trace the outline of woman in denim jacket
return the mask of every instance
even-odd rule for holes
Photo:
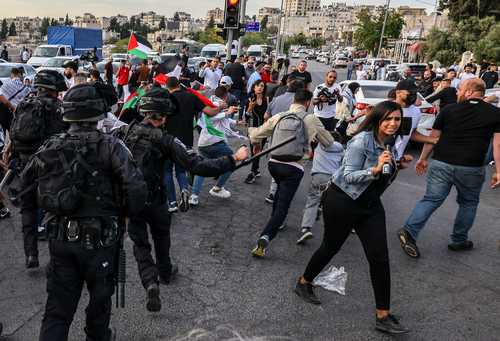
[[[370,273],[376,301],[376,329],[393,334],[400,334],[408,332],[390,312],[390,271],[387,246],[385,212],[380,197],[395,177],[397,172],[395,149],[389,141],[394,139],[401,131],[402,110],[399,104],[389,101],[384,101],[376,106],[363,123],[360,130],[348,144],[342,165],[334,175],[331,183],[324,196],[324,213],[325,231],[322,244],[312,257],[302,277],[300,277],[295,290],[297,294],[309,303],[321,304],[313,292],[312,281],[325,268],[333,257],[340,249],[354,228],[362,243],[370,268]],[[413,157],[405,155],[401,159],[399,168],[405,168]]]

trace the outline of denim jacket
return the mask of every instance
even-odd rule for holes
[[[342,190],[354,200],[360,197],[361,195],[378,176],[372,175],[372,168],[378,164],[378,157],[385,149],[375,138],[373,132],[369,131],[364,131],[354,136],[352,140],[348,143],[344,158],[341,166],[333,176],[332,182]],[[393,146],[390,151],[397,160],[396,150]]]

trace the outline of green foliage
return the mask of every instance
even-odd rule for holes
[[[242,46],[247,47],[251,45],[263,45],[268,43],[268,37],[266,33],[262,32],[248,32],[243,36],[242,45]]]
[[[1,25],[0,34],[0,39],[5,39],[7,37],[8,31],[8,25],[6,20],[5,17],[2,21]]]
[[[308,45],[313,48],[318,48],[324,45],[325,45],[326,41],[323,37],[318,37],[314,38],[311,38],[309,41]]]
[[[120,25],[116,17],[112,17],[114,18],[111,18],[108,29],[108,31],[116,32],[120,32]]]
[[[382,30],[385,13],[381,12],[375,17],[367,10],[361,10],[357,17],[359,22],[353,36],[354,42],[357,47],[375,53],[378,47]],[[384,34],[383,47],[386,45],[387,39],[385,38],[399,38],[402,29],[404,25],[404,21],[401,15],[391,9],[388,14],[387,21]]]
[[[46,17],[45,16],[42,20],[40,28],[40,32],[42,37],[46,36],[47,34],[48,28],[50,25],[50,18]]]
[[[204,31],[193,32],[195,33],[191,34],[191,39],[192,39],[199,42],[204,44],[215,43],[224,43],[224,41],[222,37],[217,34],[218,30],[215,28],[209,28]]]
[[[14,22],[12,22],[9,28],[9,30],[8,35],[11,36],[15,36],[17,35],[16,28]]]
[[[206,30],[207,30],[211,29],[215,27],[215,21],[213,16],[210,16],[210,18],[206,26]]]
[[[69,16],[70,15],[66,14],[64,25],[69,26],[73,25],[73,20],[72,22],[69,18]]]
[[[483,18],[489,16],[495,16],[497,21],[500,20],[500,1],[496,0],[440,0],[439,5],[439,10],[448,10],[449,14],[448,15],[450,19],[456,23],[460,22],[464,18],[474,16],[477,18]]]
[[[449,31],[442,31],[435,29],[430,32],[426,39],[425,48],[424,53],[429,60],[436,59],[442,63],[448,65],[459,59],[464,51],[473,51],[476,60],[484,59],[482,58],[500,60],[498,56],[500,45],[500,23],[496,22],[494,17],[488,17],[480,19],[476,17],[470,17],[450,27]]]
[[[125,38],[117,41],[115,45],[111,50],[112,53],[126,53],[127,51],[128,44],[129,40],[129,38]]]

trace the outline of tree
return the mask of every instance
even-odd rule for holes
[[[495,16],[496,20],[500,20],[500,1],[496,0],[440,0],[439,5],[439,10],[441,11],[446,10],[450,11],[448,15],[450,19],[456,23],[460,22],[463,18],[467,18],[471,16],[475,16],[479,19],[489,16]]]
[[[244,36],[243,35],[242,46],[247,47],[251,45],[263,45],[268,43],[267,35],[265,33],[261,32],[247,32]]]
[[[309,46],[313,48],[318,48],[324,45],[325,45],[326,41],[323,37],[314,37],[316,38],[311,38],[308,43],[308,47]]]
[[[490,27],[489,31],[486,36],[478,41],[474,50],[474,55],[475,59],[479,61],[484,59],[494,61],[500,61],[500,22],[498,22],[491,27]]]
[[[129,40],[128,38],[118,40],[115,44],[115,48],[114,46],[111,50],[112,53],[126,53],[127,51],[128,44]]]
[[[369,51],[375,53],[379,44],[385,13],[381,11],[375,18],[371,12],[363,8],[357,15],[358,22],[357,27],[354,33],[353,38],[356,46]],[[397,13],[394,9],[391,9],[388,14],[387,21],[384,34],[384,38],[382,46],[386,46],[387,38],[399,38],[402,29],[404,25],[404,21],[401,15]]]
[[[12,22],[9,28],[9,30],[8,35],[11,36],[16,36],[17,34],[16,30],[16,26],[15,26],[14,22]]]
[[[265,15],[262,19],[260,25],[261,31],[265,31],[267,28],[268,23],[269,19],[268,15]]]
[[[73,20],[72,22],[69,18],[69,16],[70,15],[66,14],[64,25],[66,26],[70,26],[73,25]]]
[[[112,17],[109,24],[108,31],[116,32],[120,32],[120,25],[116,17]]]
[[[5,17],[2,21],[1,25],[0,34],[0,39],[5,39],[7,37],[8,33],[8,25],[6,20]]]
[[[40,33],[42,37],[46,36],[47,34],[48,28],[50,25],[50,19],[48,17],[44,17],[42,20],[40,28]]]
[[[159,29],[161,30],[165,30],[166,28],[165,18],[163,17],[162,17],[159,24]]]
[[[59,25],[58,21],[56,21],[53,17],[50,21],[50,26],[57,26]]]

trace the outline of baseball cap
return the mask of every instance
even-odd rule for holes
[[[396,90],[402,90],[413,91],[417,91],[417,87],[414,81],[410,80],[403,80],[399,81],[396,87]]]
[[[223,85],[233,85],[233,82],[230,76],[223,76],[220,81],[220,84]]]

